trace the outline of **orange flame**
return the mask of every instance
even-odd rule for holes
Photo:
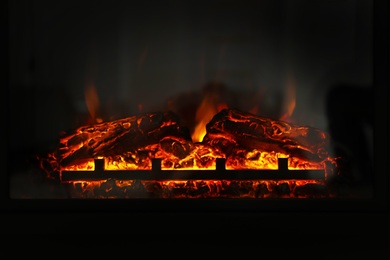
[[[216,158],[226,158],[226,170],[259,169],[279,169],[278,158],[288,158],[287,166],[289,170],[300,169],[324,169],[326,174],[332,174],[337,163],[335,159],[329,157],[319,161],[310,161],[284,152],[264,151],[261,146],[255,149],[237,147],[229,152],[228,156],[212,145],[205,143],[193,143],[186,139],[176,138],[169,136],[166,143],[164,138],[157,142],[143,146],[136,151],[131,150],[118,154],[106,154],[107,143],[115,144],[118,126],[122,129],[143,129],[141,117],[132,117],[93,126],[80,127],[70,134],[61,138],[59,150],[50,154],[47,159],[41,161],[41,169],[46,169],[49,177],[54,177],[53,173],[65,170],[77,171],[82,170],[95,171],[94,158],[104,159],[104,170],[140,170],[152,169],[152,158],[161,158],[161,169],[183,170],[188,169],[204,170],[209,169],[217,169]],[[144,180],[140,182],[131,180],[117,180],[109,179],[102,181],[73,181],[74,189],[70,190],[74,197],[95,197],[107,198],[139,196],[141,191],[141,196],[155,196],[165,198],[230,197],[253,198],[261,197],[302,198],[306,196],[316,196],[323,197],[334,196],[326,189],[324,180],[254,180],[202,180],[201,174],[199,180]],[[197,110],[198,128],[205,132],[205,124],[209,122],[213,116],[227,106],[214,95],[207,94]],[[175,125],[174,121],[164,121],[160,127]],[[213,135],[216,141],[221,137],[226,138],[230,137],[222,133]],[[304,128],[294,128],[297,133],[305,133]],[[270,138],[271,140],[280,133],[275,132]],[[86,154],[80,153],[74,151],[90,151]],[[307,190],[314,186],[314,191]],[[201,135],[202,142],[205,135]],[[326,138],[324,132],[322,138]],[[152,128],[152,132],[157,130]],[[70,163],[73,158],[74,162]]]
[[[99,100],[97,92],[94,84],[92,82],[85,87],[84,95],[85,93],[85,99],[86,105],[91,117],[91,121],[94,122],[100,123],[103,121],[102,118],[96,116],[99,108]]]
[[[294,111],[296,104],[296,86],[292,73],[289,73],[287,77],[286,92],[285,91],[286,97],[286,99],[284,103],[284,111],[286,111],[280,118],[280,120],[287,121],[291,121],[291,117]]]
[[[196,118],[195,118],[197,123],[193,132],[192,136],[192,140],[195,142],[201,142],[206,133],[206,125],[212,118],[212,117],[223,109],[228,108],[226,103],[216,101],[213,95],[209,94],[204,97],[196,112]]]

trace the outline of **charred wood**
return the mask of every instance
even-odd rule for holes
[[[328,154],[329,137],[328,134],[321,130],[310,126],[300,126],[278,120],[276,120],[232,109],[224,109],[213,117],[213,118],[206,126],[207,133],[203,139],[203,143],[219,148],[227,157],[241,150],[245,150],[249,151],[255,149],[267,152],[281,152],[305,160],[319,162],[327,158]]]

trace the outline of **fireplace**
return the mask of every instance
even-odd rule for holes
[[[9,208],[36,209],[50,207],[61,209],[91,209],[177,210],[236,211],[344,209],[364,210],[388,208],[387,123],[386,89],[388,53],[383,1],[228,1],[202,3],[195,1],[147,1],[135,4],[131,2],[73,2],[17,1],[8,3],[9,53],[6,100],[7,151],[6,201]]]

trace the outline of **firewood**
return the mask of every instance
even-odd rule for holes
[[[212,119],[206,126],[207,133],[203,139],[203,143],[220,149],[227,157],[239,150],[243,150],[250,151],[254,149],[266,152],[278,152],[293,156],[307,161],[318,162],[322,161],[328,157],[329,134],[319,129],[309,126],[300,126],[282,121],[264,117],[233,109],[225,109],[215,115]]]
[[[188,143],[192,143],[191,136],[188,128],[180,124],[179,117],[171,111],[165,112],[149,113],[117,120],[81,127],[69,132],[63,133],[60,137],[60,146],[57,151],[57,158],[62,166],[73,164],[78,161],[101,156],[106,157],[122,155],[144,151],[148,146],[153,147],[152,145],[161,143],[164,149],[182,158],[192,150]],[[170,151],[168,142],[174,143]]]

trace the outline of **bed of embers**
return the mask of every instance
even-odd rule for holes
[[[333,185],[334,179],[342,173],[339,166],[339,158],[331,157],[330,146],[331,138],[326,132],[313,127],[296,125],[283,121],[260,116],[234,109],[222,109],[206,125],[206,133],[201,141],[193,141],[189,130],[180,120],[179,116],[171,111],[141,114],[117,120],[83,126],[61,134],[57,149],[49,154],[38,156],[40,167],[44,172],[46,177],[67,186],[70,198],[223,198],[327,198],[339,196],[337,185]]]

